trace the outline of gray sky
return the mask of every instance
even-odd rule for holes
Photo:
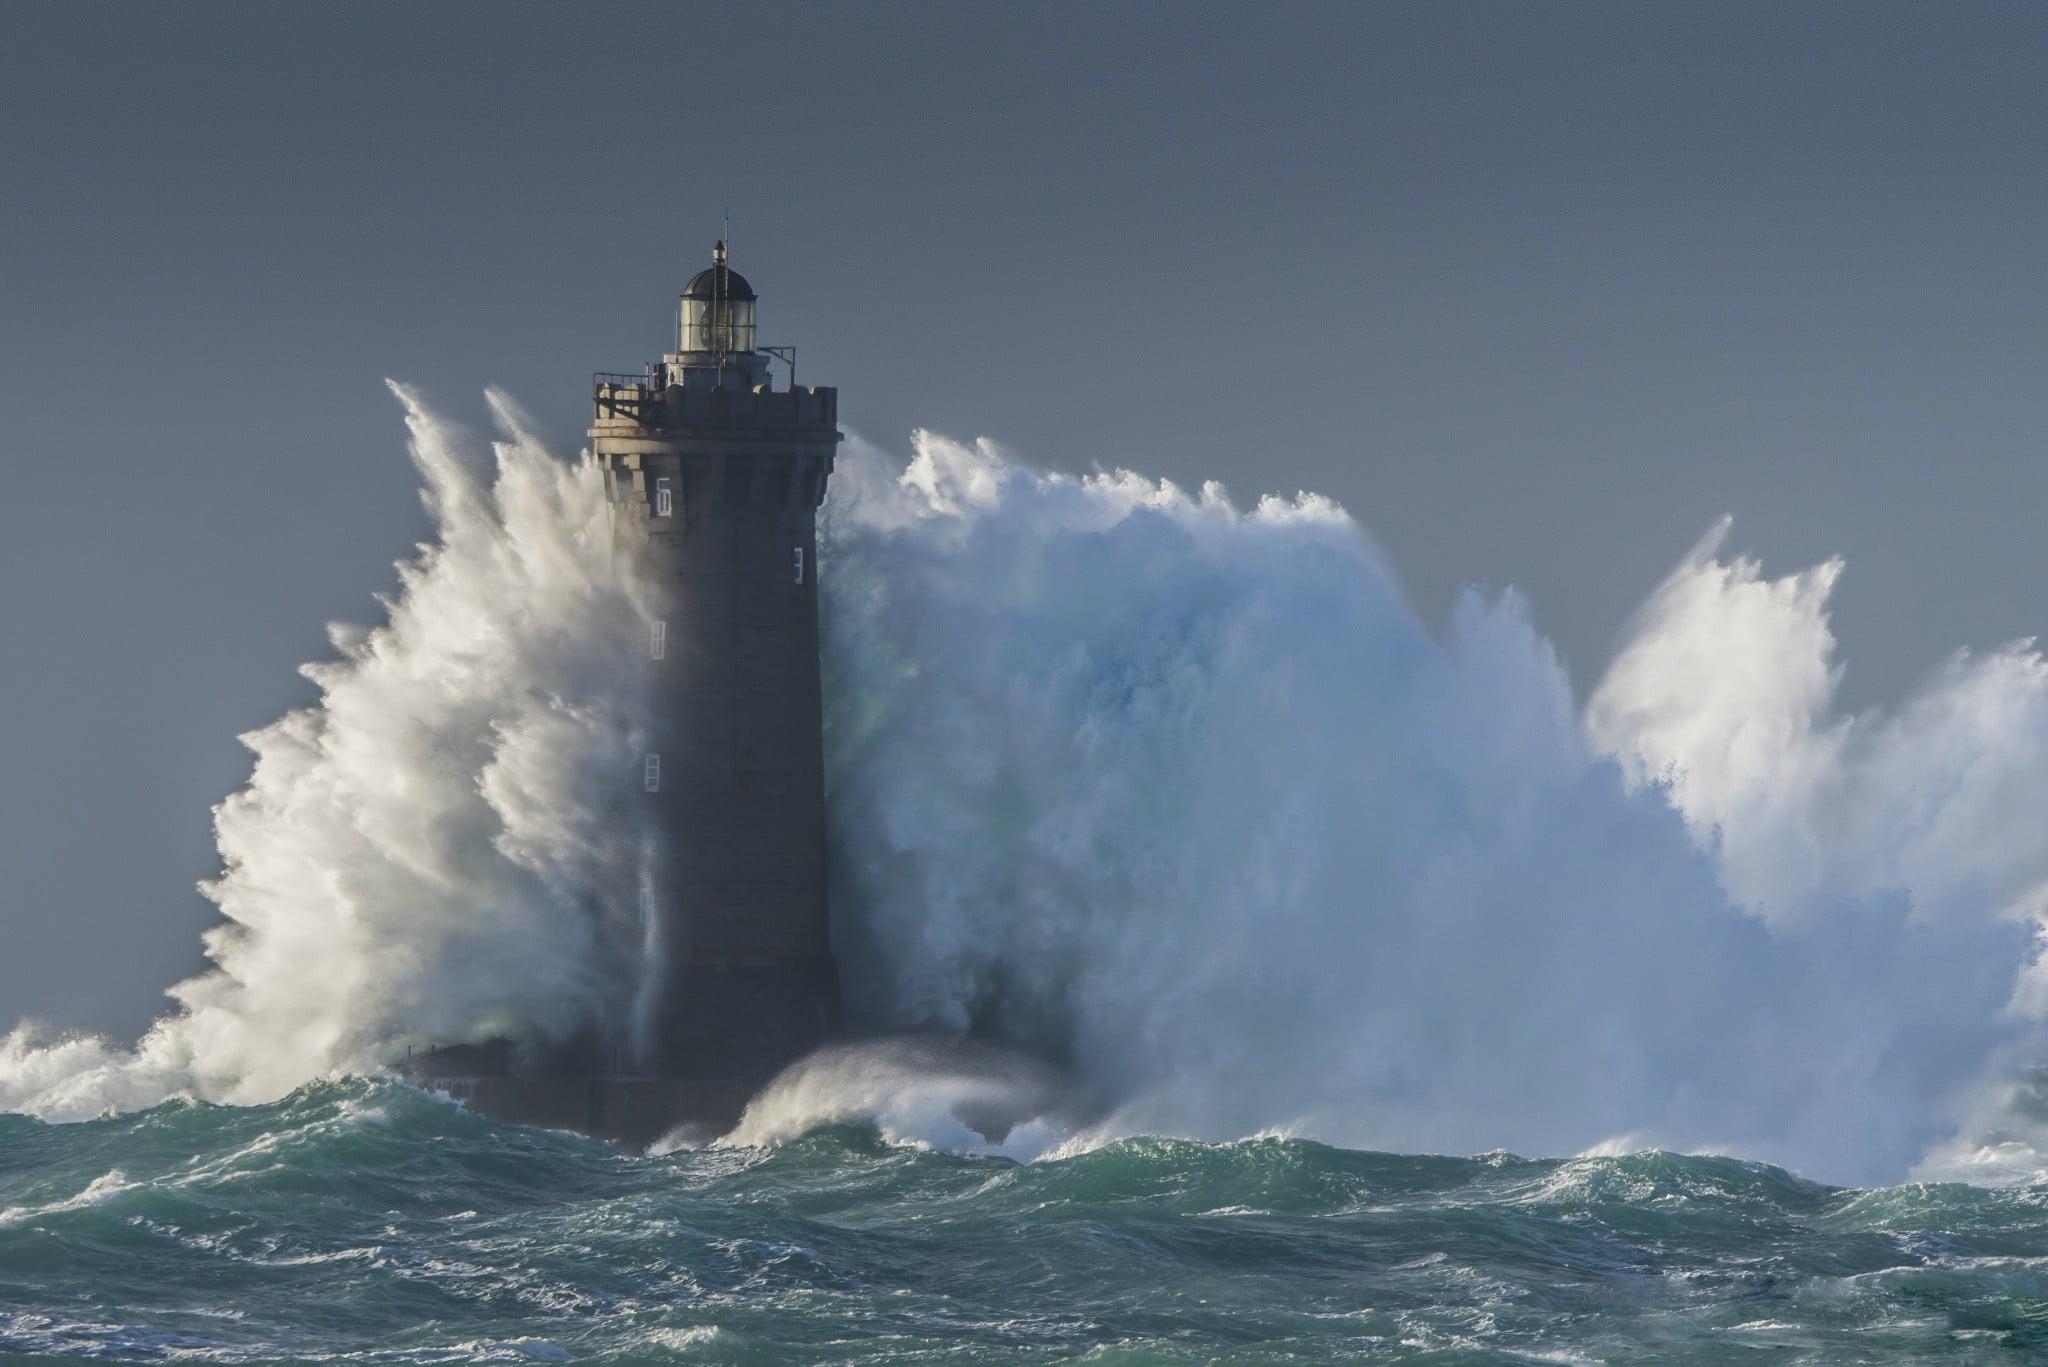
[[[675,292],[732,210],[738,263],[762,292],[763,337],[799,343],[804,380],[840,385],[843,422],[899,449],[913,425],[995,438],[1044,465],[1118,464],[1249,495],[1311,487],[1339,497],[1388,548],[1431,621],[1465,582],[1520,585],[1584,689],[1630,609],[1718,513],[1736,514],[1736,544],[1783,572],[1836,552],[1850,560],[1836,615],[1852,704],[1895,698],[1955,646],[1990,646],[2043,627],[2044,232],[2048,216],[2048,6],[1439,4],[1389,6],[1057,5],[482,7],[11,5],[0,10],[0,619],[0,1025],[21,1015],[132,1032],[160,1009],[159,988],[197,967],[212,804],[247,776],[236,736],[310,696],[294,667],[325,653],[324,622],[366,619],[424,525],[385,375],[411,380],[478,422],[484,383],[506,386],[568,450],[580,440],[593,368],[635,369],[659,350]]]

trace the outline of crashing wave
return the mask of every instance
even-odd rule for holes
[[[990,446],[924,434],[906,468],[852,442],[826,508],[827,679],[836,938],[851,1004],[870,1027],[994,1037],[1064,1060],[1107,1113],[1089,1131],[1231,1137],[1271,1130],[1384,1149],[1570,1154],[1612,1144],[1737,1153],[1851,1181],[1925,1170],[2020,1171],[2040,1132],[2021,1084],[2042,1050],[2048,986],[2037,962],[2048,891],[2048,666],[2029,643],[1956,659],[1895,711],[1843,714],[1826,605],[1838,562],[1775,580],[1710,537],[1653,594],[1584,710],[1517,594],[1466,594],[1439,635],[1416,619],[1384,559],[1344,509],[1311,494],[1238,506],[1216,485],[1192,492],[1121,471],[1079,479],[1035,471]],[[559,1036],[630,1010],[643,947],[633,890],[640,835],[612,804],[641,726],[639,608],[611,549],[597,472],[548,455],[504,399],[492,458],[400,389],[436,527],[374,631],[336,629],[338,659],[308,668],[322,700],[249,736],[256,772],[220,809],[214,970],[173,990],[180,1006],[132,1051],[17,1032],[0,1045],[0,1106],[70,1119],[174,1095],[260,1101],[324,1073],[377,1066],[412,1041]],[[947,1129],[977,1098],[958,1070],[835,1055],[756,1104],[755,1139],[863,1107],[908,1140],[997,1146]]]

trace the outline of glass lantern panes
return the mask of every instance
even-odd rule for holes
[[[755,300],[720,300],[685,298],[682,302],[679,349],[685,352],[743,352],[753,350],[755,330]]]

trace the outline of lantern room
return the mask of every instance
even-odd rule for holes
[[[712,266],[696,274],[685,287],[680,300],[678,350],[682,353],[707,353],[721,355],[754,350],[756,294],[745,278],[728,266],[726,245],[722,240],[715,245]]]

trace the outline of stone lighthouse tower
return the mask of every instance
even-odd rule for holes
[[[653,611],[647,645],[658,723],[630,783],[653,835],[643,891],[651,974],[639,1020],[620,1052],[624,1074],[652,1083],[699,1123],[728,1123],[760,1085],[838,1028],[839,996],[827,925],[816,521],[838,444],[835,389],[796,387],[793,349],[756,349],[755,290],[728,262],[724,242],[681,292],[674,349],[638,376],[597,375],[590,449],[605,469],[617,547],[637,560]],[[771,356],[787,363],[789,383],[777,390],[770,375]]]
[[[510,1039],[409,1050],[403,1069],[501,1120],[566,1128],[642,1146],[681,1124],[717,1133],[730,1125],[763,1083],[837,1031],[841,1004],[827,925],[816,523],[837,448],[836,390],[796,387],[794,349],[755,346],[755,290],[729,265],[724,242],[680,295],[675,349],[637,375],[597,374],[590,448],[605,471],[616,548],[639,572],[649,609],[646,649],[656,723],[632,774],[619,776],[648,836],[640,891],[646,950],[642,982],[619,986],[623,1038],[584,1037],[558,1044]],[[774,388],[770,359],[788,366],[788,384]]]

